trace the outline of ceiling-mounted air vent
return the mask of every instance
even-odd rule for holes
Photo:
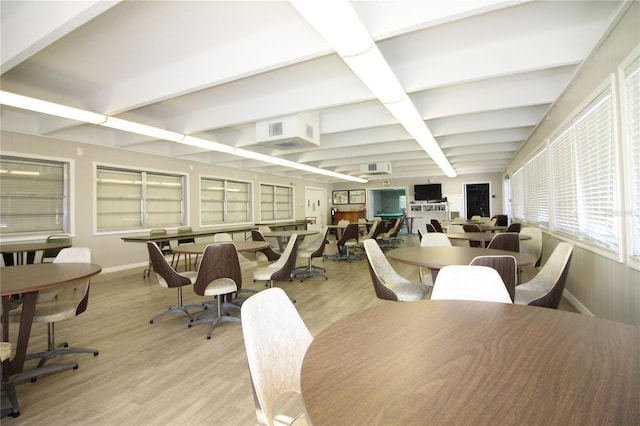
[[[302,146],[307,147],[320,145],[319,136],[319,113],[299,113],[291,116],[280,117],[262,121],[256,123],[256,142],[260,144],[269,146],[280,149],[291,149]]]
[[[391,164],[390,162],[383,162],[381,163],[370,163],[361,165],[361,173],[371,175],[390,174],[392,173]]]

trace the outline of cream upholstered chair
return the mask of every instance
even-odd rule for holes
[[[276,237],[265,237],[264,234],[267,233],[272,232],[271,228],[267,226],[259,226],[258,229],[265,239],[265,241],[269,242],[269,243],[274,251],[279,252],[280,250],[278,240]]]
[[[536,268],[540,266],[542,251],[542,230],[536,227],[526,226],[521,229],[520,234],[521,235],[531,236],[531,239],[524,239],[520,241],[520,252],[529,254],[533,256],[536,260],[535,265]]]
[[[275,262],[265,267],[256,268],[253,272],[253,281],[267,281],[268,287],[273,287],[273,281],[286,280],[291,281],[296,259],[298,240],[297,234],[293,234],[290,238],[280,258]]]
[[[478,233],[483,232],[478,224],[463,224],[463,230],[466,232],[474,233]],[[469,241],[469,246],[474,247],[481,247],[482,243],[478,241]]]
[[[205,338],[210,339],[214,328],[224,322],[240,322],[240,318],[223,315],[222,311],[223,307],[239,310],[239,306],[223,300],[224,297],[230,296],[238,291],[242,283],[242,274],[236,248],[232,243],[209,244],[204,250],[193,288],[195,294],[206,297],[216,297],[216,309],[201,312],[188,327],[202,323],[210,323],[211,325]]]
[[[573,245],[565,242],[560,242],[551,254],[545,265],[541,269],[536,276],[529,281],[516,287],[514,300],[516,304],[530,305],[557,309],[560,302],[566,281],[573,249]]]
[[[423,299],[428,290],[428,286],[422,283],[413,283],[400,275],[394,270],[376,241],[372,239],[364,240],[364,245],[367,258],[372,281],[376,295],[380,299],[404,302],[407,301],[414,301]]]
[[[9,416],[12,417],[17,417],[20,415],[20,411],[15,388],[15,384],[11,378],[6,382],[2,380],[2,388],[5,392],[10,405],[9,407],[2,409],[1,417]],[[12,345],[8,342],[0,342],[0,361],[4,363],[4,361],[10,359],[12,351]]]
[[[60,355],[75,353],[89,353],[96,356],[100,353],[94,349],[77,348],[69,347],[67,343],[55,344],[55,323],[76,317],[86,310],[89,297],[89,279],[63,288],[49,291],[43,291],[39,293],[33,320],[34,323],[47,323],[48,345],[45,351],[27,355],[26,359],[40,359],[37,368],[42,368],[47,361]],[[56,257],[53,263],[91,263],[91,258],[90,248],[80,247],[63,248]],[[22,307],[10,311],[10,321],[19,323],[21,319]],[[71,368],[77,368],[77,363],[65,364],[66,368],[61,368],[60,371]],[[32,380],[38,375],[36,371],[32,376]]]
[[[436,232],[442,233],[443,231],[443,229],[441,223],[436,219],[431,219],[430,222],[433,226],[435,228]]]
[[[178,246],[186,244],[195,244],[195,237],[190,236],[188,237],[178,238],[177,242]],[[179,261],[182,253],[173,253],[171,264],[177,271],[179,265]],[[186,226],[180,226],[176,231],[178,235],[183,234],[189,234],[193,233],[192,227]],[[185,254],[185,258],[188,259],[188,263],[191,264],[191,254]],[[197,263],[198,256],[197,254],[193,264],[194,268]]]
[[[512,301],[502,279],[499,274],[495,269],[485,266],[461,265],[450,265],[442,268],[439,272],[434,285],[431,296],[431,300],[468,300],[485,301],[507,303],[512,303]]]
[[[258,260],[265,260],[269,262],[275,261],[279,259],[281,255],[273,250],[270,242],[270,246],[260,251],[256,255]],[[260,230],[252,230],[251,232],[253,241],[259,241],[268,242]]]
[[[72,240],[71,236],[67,234],[53,234],[55,235],[50,235],[46,238],[46,242],[57,243],[66,243],[71,244]],[[62,249],[58,248],[54,249],[49,249],[43,250],[41,260],[42,263],[49,263],[53,261]],[[28,260],[27,263],[31,263]]]
[[[250,259],[240,253],[237,253],[241,268],[244,270],[247,269],[252,269],[258,266],[259,261]],[[233,243],[233,238],[231,234],[227,233],[218,233],[213,236],[214,243],[218,243],[229,242]]]
[[[170,243],[169,241],[156,241],[155,243],[159,248],[163,255],[164,256],[172,255],[173,260],[173,255]],[[150,230],[149,234],[150,238],[166,236],[167,234],[166,229],[160,228]],[[143,277],[147,278],[150,274],[152,267],[151,261],[149,258],[149,263],[148,268],[143,271]]]
[[[352,224],[348,224],[344,229],[340,238],[336,243],[337,249],[336,254],[327,255],[323,255],[323,259],[331,258],[334,260],[345,260],[349,261],[361,258],[353,252],[358,244],[358,226],[357,222]]]
[[[488,255],[484,256],[476,256],[470,263],[470,265],[486,266],[495,269],[499,274],[502,279],[512,301],[514,300],[517,271],[517,265],[515,257],[508,255]]]
[[[307,259],[307,265],[304,267],[297,268],[293,271],[295,276],[302,276],[301,282],[310,277],[315,276],[319,276],[328,279],[328,277],[321,272],[326,272],[326,269],[315,265],[313,265],[313,259],[323,256],[325,247],[327,243],[326,238],[328,230],[328,226],[324,226],[319,234],[306,237],[299,246],[297,252],[297,256],[303,258]]]
[[[242,305],[241,312],[242,328],[256,410],[258,425],[269,425],[299,423],[304,419],[304,406],[302,401],[300,379],[302,363],[306,352],[313,338],[297,311],[282,289],[272,288],[263,291],[251,297]],[[294,413],[275,413],[276,403],[279,397],[288,392],[295,392],[297,397]]]
[[[195,281],[197,273],[194,271],[189,271],[182,273],[177,273],[164,256],[157,245],[153,242],[147,241],[147,247],[153,270],[156,276],[159,285],[164,288],[176,288],[178,297],[176,305],[171,306],[165,311],[151,318],[149,322],[152,324],[157,320],[169,314],[178,313],[183,314],[192,322],[193,318],[189,311],[191,309],[202,309],[202,305],[193,305],[183,306],[183,295],[182,286],[192,285]]]
[[[427,233],[422,236],[420,243],[420,247],[448,247],[452,246],[451,240],[443,233]],[[431,271],[429,268],[419,267],[419,274],[421,282],[431,287],[433,286],[433,283]]]
[[[452,234],[455,233],[463,233],[465,232],[463,226],[460,224],[450,224],[448,227],[448,233]],[[468,247],[470,245],[468,240],[456,240],[458,239],[451,241],[451,245],[453,246],[457,246]]]

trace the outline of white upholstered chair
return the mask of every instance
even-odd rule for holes
[[[512,301],[502,279],[499,274],[495,269],[485,266],[461,265],[450,265],[442,268],[439,272],[434,285],[431,296],[431,300],[468,300],[485,301],[507,303],[512,303]]]
[[[414,301],[423,299],[428,290],[428,286],[422,283],[413,283],[396,272],[390,264],[381,248],[376,241],[372,239],[364,240],[364,246],[367,258],[372,281],[377,297],[384,300],[401,301]]]
[[[304,407],[301,396],[300,374],[304,356],[313,338],[297,311],[283,290],[279,288],[270,288],[251,297],[242,305],[241,312],[242,328],[257,416],[259,425],[291,424],[295,420],[304,420]],[[298,397],[295,413],[275,413],[275,407],[279,397],[288,392],[295,392]]]
[[[420,243],[420,247],[448,247],[452,246],[451,240],[447,236],[447,234],[434,232],[435,233],[427,233],[422,236]],[[429,268],[419,267],[419,275],[421,282],[431,287],[433,286],[433,281],[431,271]]]
[[[315,276],[319,276],[328,279],[327,276],[321,273],[326,271],[326,269],[312,264],[314,258],[323,257],[325,246],[327,243],[326,238],[328,230],[328,226],[324,226],[318,235],[307,236],[299,246],[297,252],[297,256],[307,260],[307,265],[299,268],[297,266],[294,271],[294,276],[302,276],[301,282],[310,277]]]

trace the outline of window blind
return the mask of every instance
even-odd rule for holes
[[[3,236],[22,235],[38,235],[69,232],[69,198],[68,163],[43,160],[25,159],[2,156],[0,160],[0,231]]]
[[[553,178],[553,199],[554,223],[556,230],[614,252],[618,252],[618,222],[615,216],[617,201],[617,165],[613,135],[612,98],[609,88],[579,114],[551,143]]]
[[[523,168],[520,168],[513,173],[511,177],[512,208],[512,215],[514,219],[521,221],[525,221],[525,207],[524,202],[525,198],[524,189],[524,177]]]
[[[549,187],[548,182],[547,159],[547,149],[545,148],[530,160],[524,167],[525,193],[526,197],[525,201],[526,221],[536,224],[545,229],[549,229],[549,212],[548,193]]]
[[[238,223],[249,222],[251,219],[251,204],[250,200],[251,188],[250,183],[208,178],[201,178],[201,220],[203,225],[209,225],[231,223]]]
[[[631,208],[631,257],[640,258],[640,58],[637,58],[630,66],[625,69],[624,90],[626,121],[625,129],[627,142],[627,155],[629,167],[630,182]]]
[[[260,186],[261,221],[278,220],[293,220],[293,192],[292,187],[262,184]]]

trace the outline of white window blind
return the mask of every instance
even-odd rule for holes
[[[69,201],[68,197],[69,189],[68,172],[69,164],[64,162],[18,158],[2,156],[0,160],[0,232],[3,237],[21,235],[39,235],[69,232]]]
[[[180,175],[161,174],[135,170],[116,169],[98,166],[96,176],[97,211],[96,215],[97,231],[106,231],[153,228],[162,227],[176,227],[184,224],[184,177]]]
[[[627,153],[630,177],[630,191],[627,193],[631,194],[631,232],[632,244],[631,255],[636,258],[640,258],[640,58],[637,58],[630,66],[625,69],[624,92],[626,119],[626,125]]]
[[[514,219],[521,221],[525,221],[525,207],[524,200],[525,202],[524,187],[524,177],[523,168],[520,168],[513,173],[511,177],[512,210],[512,215]]]
[[[249,222],[251,219],[251,202],[250,198],[251,190],[251,183],[231,181],[222,179],[207,178],[203,177],[201,180],[201,221],[203,225],[210,225],[230,223],[238,223]]]
[[[273,185],[261,184],[260,187],[260,201],[261,221],[286,220],[293,220],[293,191],[291,187]]]
[[[613,134],[612,97],[609,88],[582,111],[551,143],[553,182],[553,199],[554,223],[556,230],[614,252],[618,252],[618,222],[615,214],[617,203],[617,166]]]
[[[526,221],[537,224],[541,227],[547,229],[549,228],[548,178],[547,163],[547,149],[545,148],[530,160],[525,166],[524,170],[526,203],[525,201]]]

